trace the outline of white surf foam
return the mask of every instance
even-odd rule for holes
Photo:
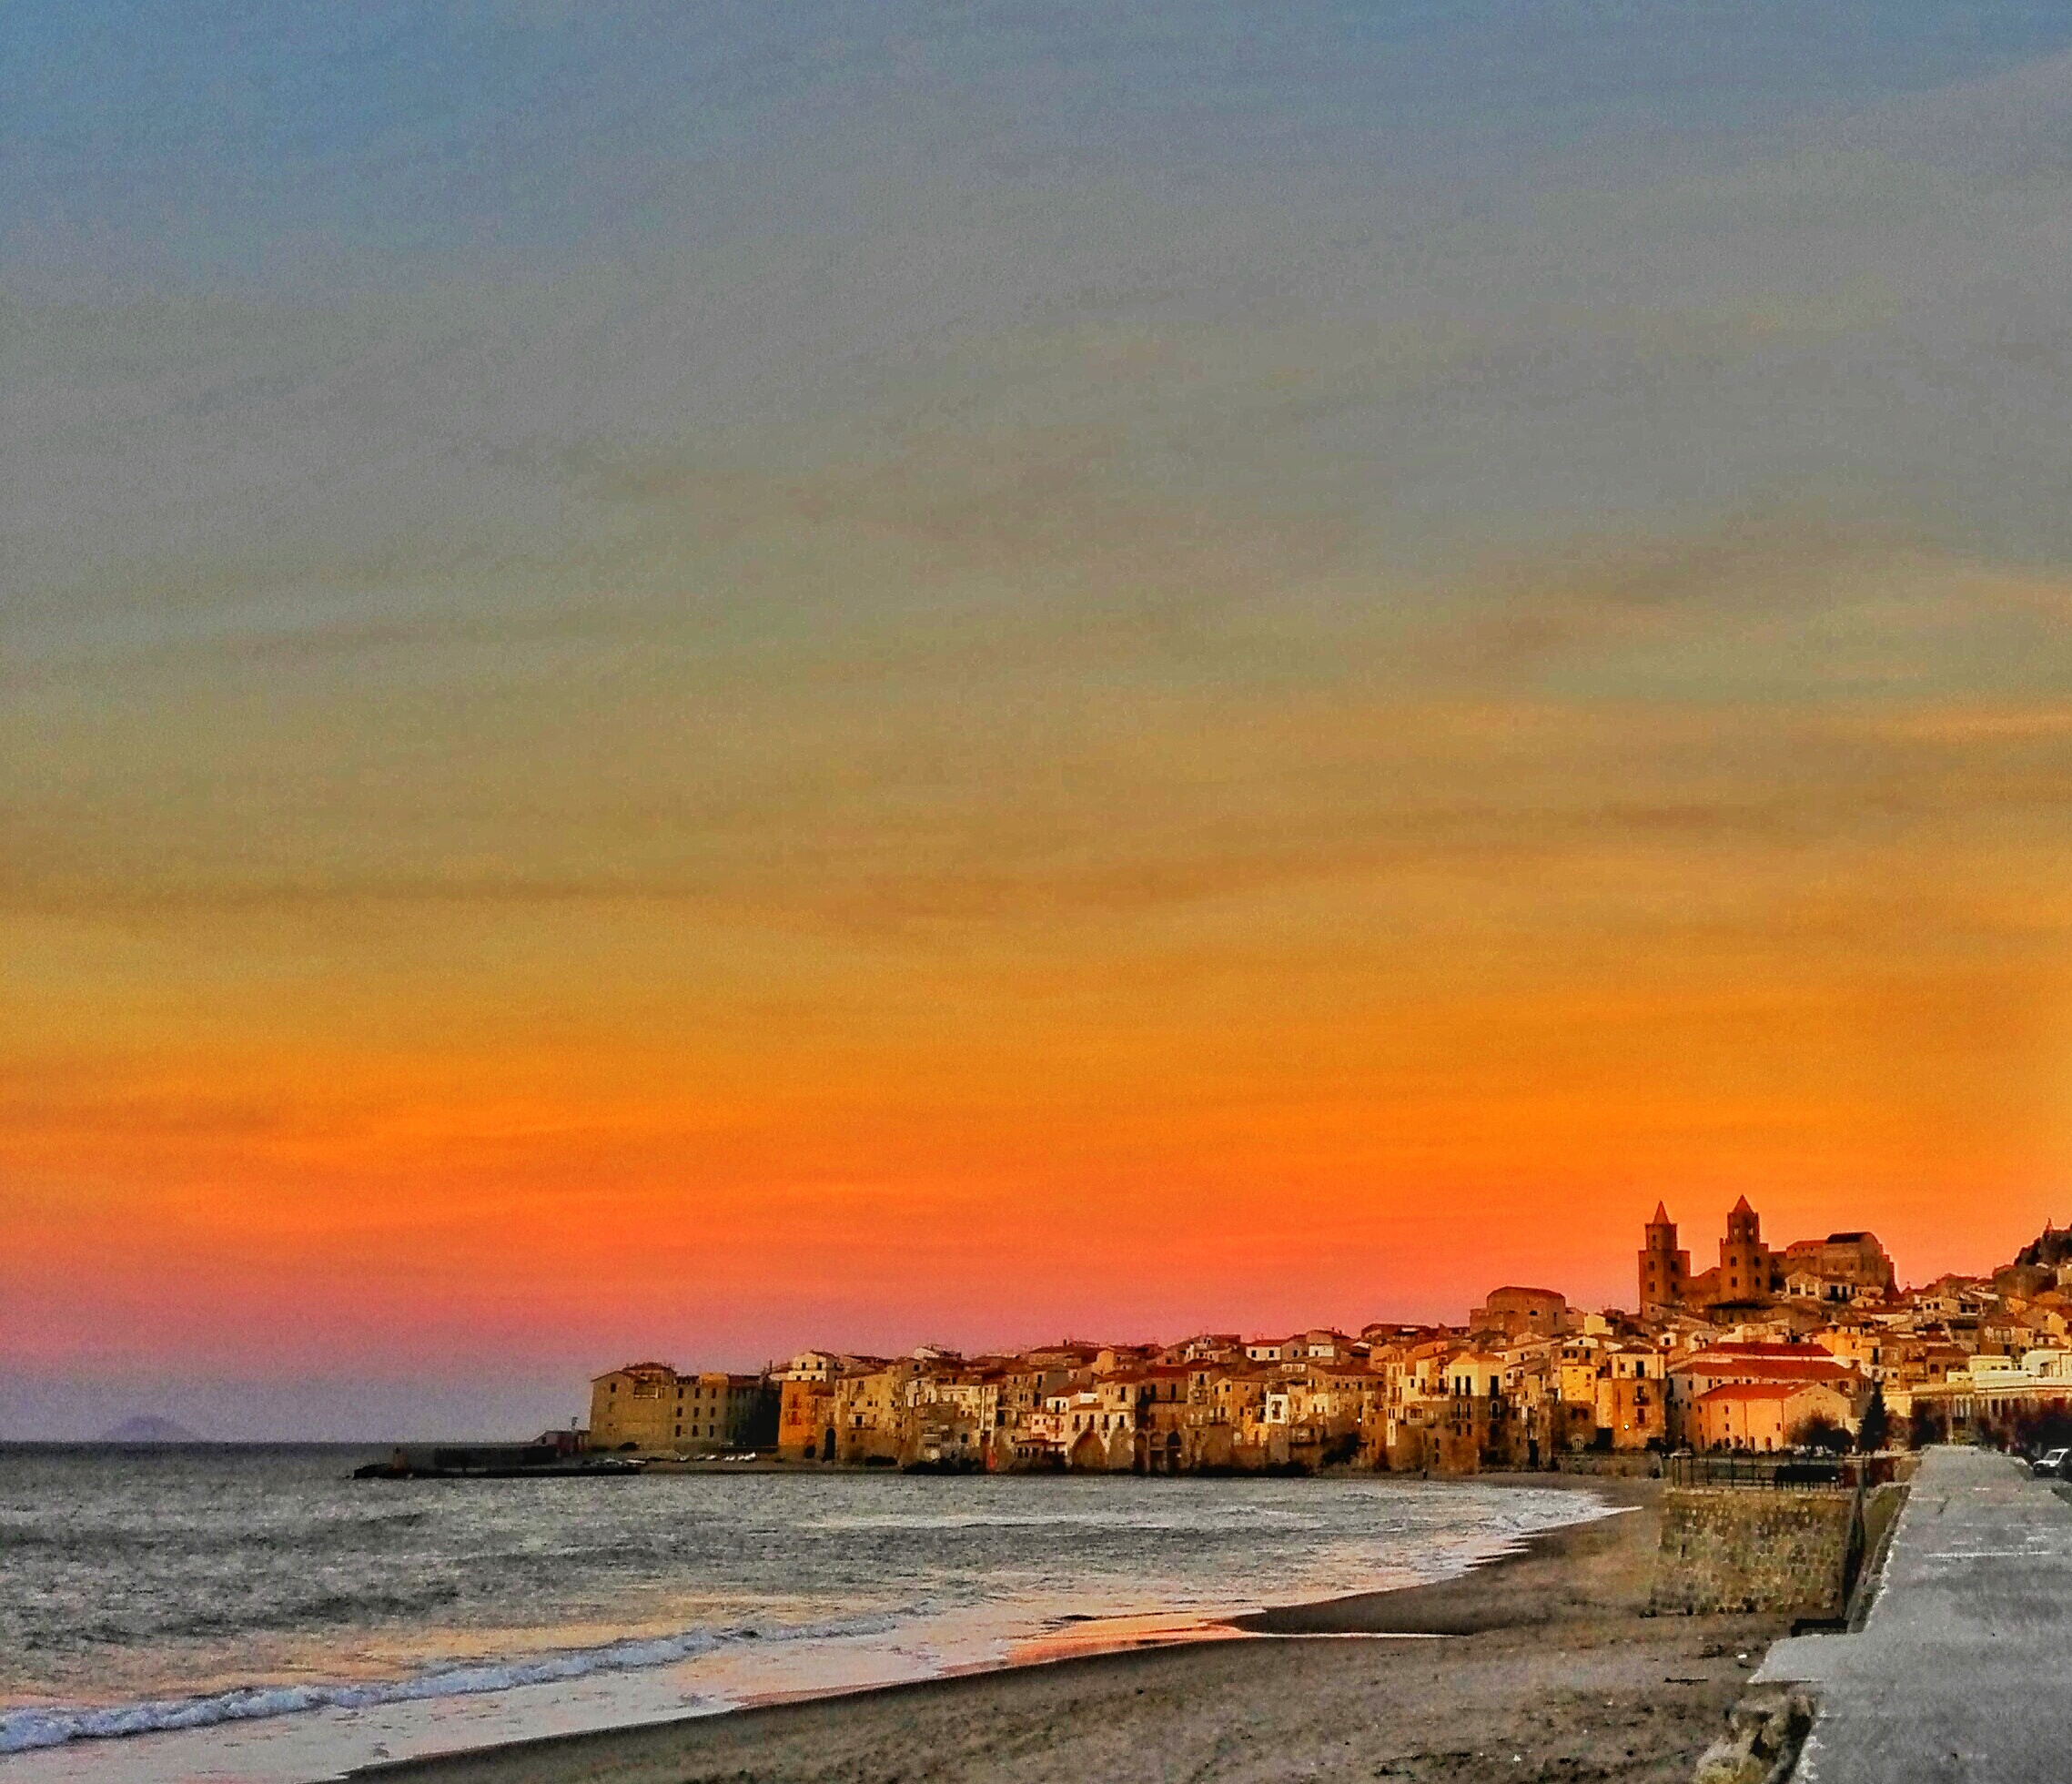
[[[441,1667],[389,1680],[242,1687],[214,1693],[106,1706],[32,1707],[0,1712],[0,1756],[86,1740],[106,1739],[288,1716],[326,1708],[354,1709],[506,1691],[520,1687],[571,1681],[604,1672],[624,1672],[677,1665],[732,1643],[798,1641],[884,1633],[898,1620],[880,1614],[804,1625],[694,1628],[660,1637],[630,1638],[526,1658]]]

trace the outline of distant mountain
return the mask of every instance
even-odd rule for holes
[[[154,1415],[138,1414],[126,1418],[102,1434],[97,1441],[111,1444],[187,1444],[207,1441],[177,1422]]]

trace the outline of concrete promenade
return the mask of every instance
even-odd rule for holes
[[[1808,1784],[2051,1784],[2072,1779],[2072,1507],[2012,1459],[1975,1449],[1942,1448],[1927,1452],[1895,1530],[1881,1588],[1860,1634],[1801,1637],[1776,1644],[1757,1677],[1764,1682],[1803,1681],[1814,1688],[1819,1712],[1794,1777]]]

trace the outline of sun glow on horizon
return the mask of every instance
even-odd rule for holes
[[[812,1343],[864,1349],[1451,1316],[1505,1280],[1622,1303],[1640,1222],[1663,1196],[1694,1234],[1745,1191],[1774,1240],[1871,1227],[1910,1280],[1994,1264],[2064,1208],[2072,1149],[2072,380],[2064,363],[2065,45],[1997,11],[1962,44],[1915,19],[1687,28],[1548,8],[1530,56],[1502,15],[1119,13],[1086,42],[1058,22],[938,21],[900,5],[867,22],[814,5],[667,23],[510,17],[480,40],[377,7],[324,24],[325,45],[43,22],[101,46],[78,95],[25,80],[20,174],[0,195],[9,569],[0,679],[0,1409],[69,1380],[406,1381],[428,1362],[557,1383],[653,1351],[744,1367]],[[86,166],[90,120],[127,106],[143,123]]]

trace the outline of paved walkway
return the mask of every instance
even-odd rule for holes
[[[1802,1637],[1776,1644],[1757,1677],[1764,1681],[1804,1681],[1815,1687],[1820,1710],[1794,1776],[1803,1784],[2055,1784],[2072,1779],[2072,1507],[2015,1461],[1976,1449],[1942,1448],[1927,1452],[1895,1531],[1881,1587],[1861,1634]]]

